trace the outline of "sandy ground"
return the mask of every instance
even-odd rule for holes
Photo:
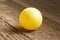
[[[8,1],[4,0],[4,1],[0,1],[0,40],[60,40],[60,21],[59,20],[55,22],[54,20],[56,20],[56,19],[54,19],[54,17],[57,18],[58,17],[58,20],[60,18],[60,16],[57,16],[57,15],[55,11],[51,11],[52,9],[49,9],[45,12],[45,9],[43,10],[43,8],[46,8],[47,9],[46,7],[42,7],[40,6],[40,8],[37,5],[36,3],[34,3],[35,1],[30,3],[30,4],[29,1],[27,2],[27,1],[24,1],[25,3],[24,3],[20,1],[20,3],[16,3],[10,0],[7,0]],[[42,13],[43,15],[43,22],[40,28],[34,31],[28,31],[23,29],[23,28],[20,27],[18,23],[18,17],[20,13],[24,8],[31,6],[38,8],[39,10],[41,10]],[[52,19],[51,18],[50,16],[52,16],[50,15],[50,12],[54,17],[52,17]],[[34,3],[34,5],[31,4],[31,3]],[[50,15],[50,16],[47,16],[47,14]],[[40,4],[40,5],[43,5],[43,4]],[[48,6],[48,8],[51,6]],[[55,14],[52,14],[52,13],[55,13]],[[43,3],[44,1],[42,1]],[[60,12],[58,14],[60,15],[60,14],[59,14]],[[46,14],[44,15],[44,13]],[[53,18],[54,20],[52,20]],[[36,4],[36,7],[35,4]],[[57,10],[58,8],[56,9]],[[40,9],[40,8],[42,8]],[[56,17],[55,16],[56,15]],[[22,0],[23,1],[23,0]],[[36,1],[37,2],[37,1]],[[48,2],[48,1],[47,1]],[[50,1],[49,1],[50,2]],[[41,3],[41,2],[40,3]],[[24,4],[25,4],[25,5]],[[28,5],[27,5],[28,4]],[[26,5],[26,6],[25,5]],[[45,5],[44,5],[45,6]],[[58,12],[58,11],[57,12]],[[49,14],[48,13],[49,13]],[[59,21],[59,22],[58,22]]]

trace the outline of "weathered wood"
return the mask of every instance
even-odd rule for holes
[[[40,10],[41,9],[41,10],[43,14],[45,13],[46,14],[46,13],[49,13],[50,14],[50,13],[52,14],[52,13],[55,13],[55,14],[52,15],[55,17],[56,14],[54,10],[53,12],[51,10],[53,10],[51,9],[51,10],[49,9],[48,10],[50,10],[50,11],[47,11],[46,12],[42,9],[46,7],[42,7],[40,8],[37,6],[36,2],[38,2],[36,1],[36,2],[34,1],[29,3],[29,1],[24,1],[24,2],[22,2],[20,1],[21,3],[20,4],[19,3],[16,3],[10,0],[8,0],[4,2],[0,2],[0,40],[60,40],[60,29],[57,28],[57,27],[60,27],[60,24],[58,22],[56,22],[53,20],[50,19],[49,17],[48,18],[43,15],[43,23],[40,28],[34,31],[27,31],[27,30],[25,30],[19,26],[19,24],[18,24],[18,18],[20,13],[25,8],[30,6],[33,6],[37,8]],[[40,4],[41,6],[45,6],[46,5]],[[24,6],[24,2],[26,2]],[[34,3],[34,5],[31,4]],[[41,3],[40,1],[39,3]],[[27,3],[29,4],[27,5]],[[58,18],[60,18],[60,16]],[[44,2],[44,1],[41,1]],[[22,0],[23,1],[23,0]],[[31,0],[32,1],[32,0]],[[49,2],[50,2],[50,1]],[[26,6],[25,6],[26,5]],[[49,6],[49,5],[48,5]],[[52,13],[51,13],[52,12]],[[59,13],[58,13],[59,14]],[[47,15],[46,15],[47,16]],[[56,17],[57,17],[57,16]]]

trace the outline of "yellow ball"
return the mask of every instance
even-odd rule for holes
[[[27,30],[35,30],[41,26],[42,22],[42,14],[41,13],[38,9],[31,7],[24,9],[19,16],[19,22],[22,27]]]

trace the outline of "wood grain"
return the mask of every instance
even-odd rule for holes
[[[10,0],[8,0],[4,2],[0,2],[0,40],[60,40],[60,28],[58,29],[58,27],[60,27],[60,23],[56,22],[54,20],[49,19],[49,17],[46,17],[43,15],[43,22],[40,28],[34,31],[27,31],[27,30],[25,30],[24,29],[20,27],[19,23],[18,23],[18,17],[19,17],[19,15],[22,10],[27,7],[32,6],[38,8],[40,10],[40,8],[37,5],[35,1],[29,3],[29,1],[24,1],[22,0],[22,1],[20,1],[21,3],[20,4]],[[45,13],[45,11],[43,10],[43,7],[41,7],[42,14],[44,14]],[[50,11],[46,11],[46,13],[50,13],[52,9]],[[53,14],[53,16],[55,17],[56,14]],[[34,3],[34,5],[32,5],[31,3]],[[50,14],[55,13],[55,11]],[[43,4],[40,4],[40,5],[43,5]],[[60,18],[60,16],[58,18]],[[41,2],[38,2],[41,3]],[[24,4],[26,4],[24,5]],[[29,4],[27,5],[27,4]],[[22,1],[23,1],[23,2]],[[43,2],[43,1],[42,2]],[[26,2],[26,3],[25,3]],[[35,2],[35,3],[34,3]],[[26,6],[25,6],[26,5]],[[45,5],[44,5],[45,6]],[[49,9],[48,9],[49,10]],[[56,17],[57,17],[57,16]]]

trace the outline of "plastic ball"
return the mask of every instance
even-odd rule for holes
[[[27,30],[35,30],[39,28],[41,26],[42,22],[42,16],[41,12],[37,9],[32,7],[30,7],[25,9],[20,13],[19,18],[19,23],[21,26],[22,27]]]

